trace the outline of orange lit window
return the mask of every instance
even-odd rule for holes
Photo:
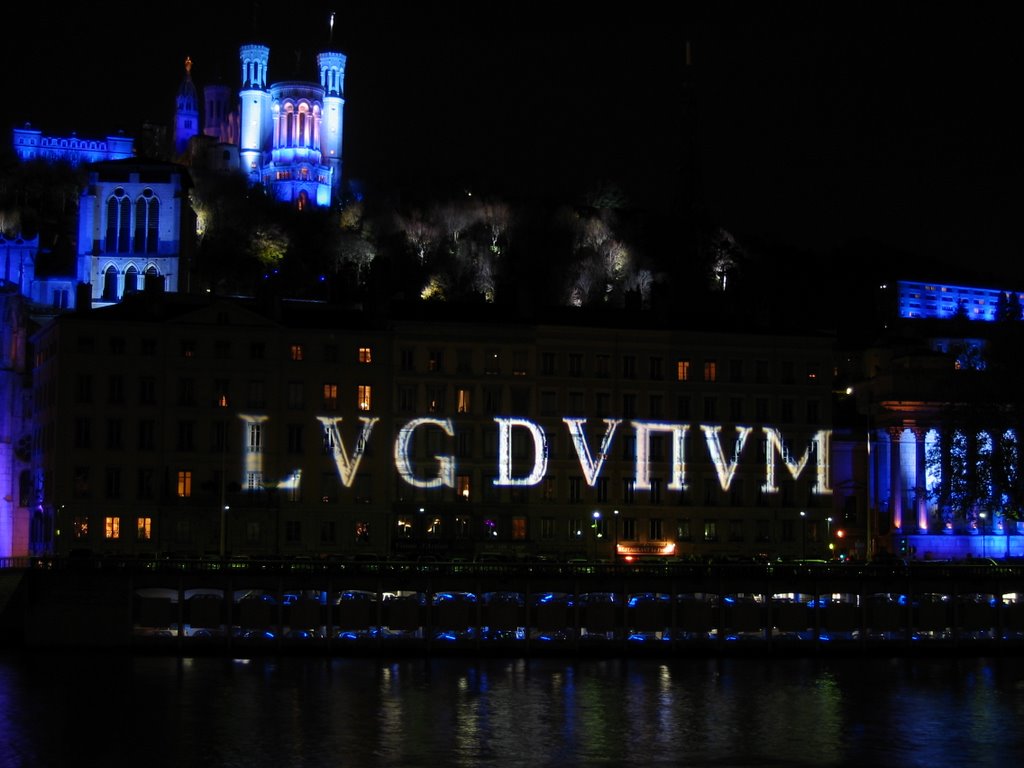
[[[177,495],[183,498],[190,497],[191,493],[192,475],[191,471],[179,471],[177,474]]]
[[[338,386],[337,384],[323,384],[323,395],[324,407],[332,410],[337,408]]]
[[[72,525],[73,538],[78,539],[83,539],[88,537],[89,531],[89,520],[88,516],[75,516]]]
[[[120,521],[119,517],[104,517],[104,537],[107,539],[118,539],[120,535]]]
[[[365,364],[368,364],[372,362],[372,352],[371,348],[367,347],[360,347],[358,350],[358,362]]]
[[[677,360],[677,381],[688,381],[690,378],[690,360]]]
[[[303,346],[299,344],[293,344],[290,348],[290,354],[291,360],[296,361],[302,361],[304,358],[304,353]]]
[[[139,517],[137,520],[137,540],[151,540],[151,533],[152,519],[149,517]]]
[[[457,478],[457,493],[459,501],[470,501],[470,477],[467,475],[459,475]]]
[[[711,382],[716,381],[717,375],[717,365],[715,361],[705,361],[704,366],[704,381]]]
[[[461,388],[457,390],[457,413],[470,413],[470,389]]]
[[[511,523],[511,535],[514,540],[525,540],[527,537],[527,518],[524,516],[517,516],[512,518]]]
[[[358,385],[358,391],[357,395],[358,401],[358,409],[362,411],[367,411],[371,410],[371,386],[367,385]]]

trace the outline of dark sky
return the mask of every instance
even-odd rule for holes
[[[158,4],[162,18],[127,19],[127,29],[107,26],[91,3],[61,12],[40,4],[41,14],[16,9],[8,30],[33,43],[18,55],[9,47],[2,53],[9,124],[31,121],[45,131],[98,135],[121,128],[131,133],[145,119],[167,122],[186,55],[192,56],[197,86],[218,79],[238,87],[237,45],[257,39],[271,45],[270,80],[284,79],[296,63],[312,65],[313,54],[330,36],[347,55],[344,172],[372,190],[463,187],[515,196],[572,197],[602,179],[616,182],[635,203],[671,211],[689,187],[712,215],[739,238],[829,255],[860,241],[940,259],[956,258],[1019,272],[1022,163],[1018,111],[1023,56],[1017,28],[1000,5],[973,4],[944,15],[927,3],[771,3],[754,14],[743,6],[636,2],[606,6],[580,2],[343,4],[318,0],[284,3],[223,2]],[[690,41],[692,67],[685,67],[686,41]],[[337,10],[333,34],[327,24],[332,8]]]

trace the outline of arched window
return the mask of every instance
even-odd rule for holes
[[[138,289],[138,271],[134,265],[130,265],[125,272],[124,291],[125,295],[136,292]]]
[[[148,201],[147,238],[147,245],[146,252],[150,254],[154,254],[158,252],[160,206],[159,201],[155,196]]]
[[[159,218],[159,201],[148,187],[136,201],[135,208],[134,253],[146,253],[150,254],[157,253]]]
[[[133,253],[146,253],[146,226],[147,214],[146,201],[141,197],[137,199],[135,209],[135,221],[134,244]]]
[[[116,252],[118,215],[118,199],[113,196],[108,199],[107,206],[107,213],[106,232],[104,250],[108,252]]]
[[[128,197],[123,197],[119,199],[119,211],[118,234],[117,253],[128,253],[130,245],[130,233],[131,205]]]
[[[127,253],[129,249],[131,208],[130,201],[125,195],[123,188],[117,187],[107,202],[107,218],[105,232],[105,251],[116,253]]]
[[[111,265],[104,271],[104,280],[102,296],[102,300],[107,301],[117,301],[118,272],[115,266]]]

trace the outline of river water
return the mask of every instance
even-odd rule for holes
[[[243,660],[95,654],[10,654],[0,655],[0,766],[325,766],[727,766],[1015,766],[1024,756],[1024,658],[843,658],[551,659],[403,658],[399,659],[272,657]]]

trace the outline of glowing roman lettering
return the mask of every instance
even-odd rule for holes
[[[337,425],[342,421],[342,417],[329,417],[317,416],[317,420],[322,424],[331,444],[334,448],[334,457],[339,477],[344,487],[350,488],[354,482],[357,470],[364,453],[371,432],[378,419],[377,417],[359,417],[362,424],[361,430],[350,460],[342,440]]]
[[[498,475],[492,483],[496,486],[532,486],[541,482],[546,472],[548,459],[546,437],[539,425],[527,419],[496,417],[495,422],[499,425],[498,446]],[[531,434],[534,442],[534,463],[531,471],[527,476],[519,478],[511,478],[512,431],[514,427],[526,428]]]
[[[830,448],[830,430],[819,430],[812,438],[807,449],[798,461],[793,461],[784,445],[783,438],[778,430],[767,427],[763,428],[766,439],[766,479],[761,491],[768,493],[775,493],[779,492],[775,476],[775,457],[777,453],[795,481],[806,467],[813,447],[817,461],[817,470],[815,482],[811,489],[812,493],[820,495],[830,495],[829,478],[828,452]]]
[[[662,422],[643,422],[633,421],[632,425],[636,431],[636,473],[634,487],[638,490],[650,490],[649,453],[650,433],[655,432],[671,433],[672,437],[672,464],[671,479],[667,486],[669,490],[682,491],[686,489],[685,478],[685,436],[690,426],[681,424]]]
[[[722,491],[729,491],[732,480],[739,462],[739,457],[746,440],[753,428],[736,426],[737,433],[732,462],[726,462],[723,453],[720,442],[719,434],[721,430],[720,426],[701,425],[701,429],[704,433],[709,454],[715,467]]]
[[[436,477],[425,480],[416,477],[409,455],[410,443],[415,430],[424,426],[440,427],[448,437],[455,435],[451,419],[417,418],[407,423],[399,430],[394,447],[394,459],[396,468],[403,480],[412,486],[425,489],[444,487],[455,487],[455,458],[449,455],[435,455],[438,465],[438,473]]]
[[[567,418],[562,419],[567,426],[588,486],[594,486],[609,452],[612,439],[617,427],[621,423],[621,419],[604,419],[606,427],[596,462],[592,458],[583,427],[587,419],[582,418]]]

